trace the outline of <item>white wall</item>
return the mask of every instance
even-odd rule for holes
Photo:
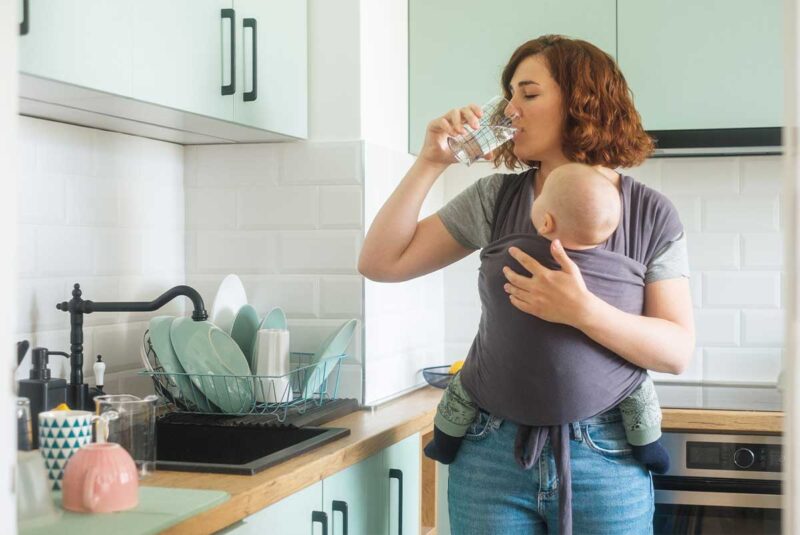
[[[0,311],[0,347],[7,348],[5,361],[0,367],[0,427],[0,482],[0,533],[16,533],[16,510],[13,483],[16,458],[16,436],[10,430],[15,428],[13,416],[14,397],[12,393],[13,360],[7,357],[14,352],[8,350],[13,347],[12,328],[17,312],[9,303],[14,303],[16,261],[16,215],[15,190],[18,184],[17,159],[17,44],[19,21],[16,2],[0,2],[0,85],[0,159],[3,163],[4,172],[0,177],[0,184],[5,194],[0,196],[0,247],[4,252],[4,260],[0,265],[0,294],[6,304]]]
[[[28,339],[35,345],[69,352],[69,314],[55,309],[55,303],[70,300],[73,283],[80,283],[84,299],[99,301],[150,301],[172,286],[184,283],[184,225],[183,146],[32,118],[19,117],[20,186],[18,196],[19,266],[17,316],[13,329],[15,340]],[[139,347],[148,317],[158,314],[183,314],[185,302],[179,299],[154,314],[98,313],[84,315],[84,372],[91,383],[94,357],[101,353],[107,363],[107,392],[143,393],[149,380],[124,371],[140,368]],[[52,374],[68,378],[68,362],[60,357],[53,357]],[[28,376],[30,353],[17,372],[17,378]],[[117,380],[131,377],[120,385]]]
[[[697,334],[697,350],[689,369],[680,376],[652,373],[657,381],[712,381],[775,382],[780,371],[784,340],[784,312],[781,294],[783,233],[786,227],[781,221],[781,158],[777,156],[651,159],[641,167],[625,171],[638,180],[664,193],[677,206],[687,235],[691,273],[691,283]],[[478,254],[473,254],[445,270],[446,349],[452,360],[466,356],[477,329],[480,312],[477,284]],[[488,163],[469,168],[452,166],[446,173],[445,201],[450,199],[479,177],[495,172]]]

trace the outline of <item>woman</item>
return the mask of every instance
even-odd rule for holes
[[[527,171],[534,198],[538,195],[551,170],[569,161],[594,165],[622,192],[623,179],[613,168],[638,166],[652,151],[652,142],[643,130],[624,79],[612,58],[589,43],[557,36],[543,36],[518,47],[502,74],[502,88],[510,104],[505,114],[514,118],[515,138],[490,157],[512,169],[523,164],[539,170]],[[621,312],[588,292],[580,272],[556,240],[551,251],[562,270],[548,270],[521,251],[512,248],[509,253],[528,273],[506,270],[508,298],[519,311],[576,328],[596,342],[634,364],[649,370],[678,374],[687,367],[695,342],[684,236],[680,233],[654,254],[647,264],[644,312],[642,316]],[[358,271],[376,281],[403,281],[435,271],[487,245],[492,228],[493,211],[500,185],[514,175],[493,175],[479,180],[436,214],[417,222],[420,208],[433,183],[455,159],[447,147],[447,137],[464,133],[464,123],[476,128],[481,109],[473,105],[451,111],[428,124],[424,145],[416,161],[377,215],[364,241]],[[454,463],[450,465],[449,500],[452,533],[554,533],[558,525],[558,484],[552,450],[546,443],[536,466],[529,470],[520,469],[513,458],[513,447],[517,425],[482,412],[470,430]],[[632,459],[617,408],[571,426],[572,517],[574,533],[650,533],[654,505],[650,473]],[[620,226],[648,224],[627,213]],[[665,199],[664,209],[675,210]]]

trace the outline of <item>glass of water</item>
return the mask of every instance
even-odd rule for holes
[[[495,96],[481,107],[483,114],[479,121],[479,129],[473,129],[466,123],[463,129],[468,130],[466,134],[448,138],[448,145],[457,159],[468,166],[486,154],[502,145],[511,139],[517,129],[511,126],[512,118],[505,115],[505,110],[509,103],[506,99],[500,96]]]

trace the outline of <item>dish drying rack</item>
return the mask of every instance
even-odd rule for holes
[[[343,354],[313,362],[314,353],[290,352],[290,370],[287,374],[274,376],[173,373],[165,371],[150,340],[148,330],[143,334],[142,359],[146,369],[139,374],[151,377],[156,391],[169,412],[179,412],[196,414],[235,415],[270,415],[283,424],[289,412],[303,414],[308,410],[331,403],[337,399],[341,370],[341,361],[349,355]],[[228,392],[237,410],[224,411],[211,402],[198,385],[211,389]],[[188,394],[182,391],[179,384],[190,389]],[[235,400],[244,400],[238,404]]]

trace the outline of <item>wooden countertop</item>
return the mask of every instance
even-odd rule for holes
[[[144,485],[168,487],[223,490],[231,494],[230,500],[212,509],[185,521],[164,532],[171,535],[186,534],[195,535],[212,533],[236,522],[302,489],[366,458],[417,432],[426,432],[431,428],[436,406],[441,396],[442,390],[427,386],[388,403],[374,410],[361,410],[324,425],[328,427],[348,427],[352,434],[251,476],[194,473],[188,472],[159,471],[145,481]],[[668,431],[722,432],[730,431],[780,434],[783,427],[783,413],[748,411],[720,411],[689,409],[663,409],[662,430]]]

